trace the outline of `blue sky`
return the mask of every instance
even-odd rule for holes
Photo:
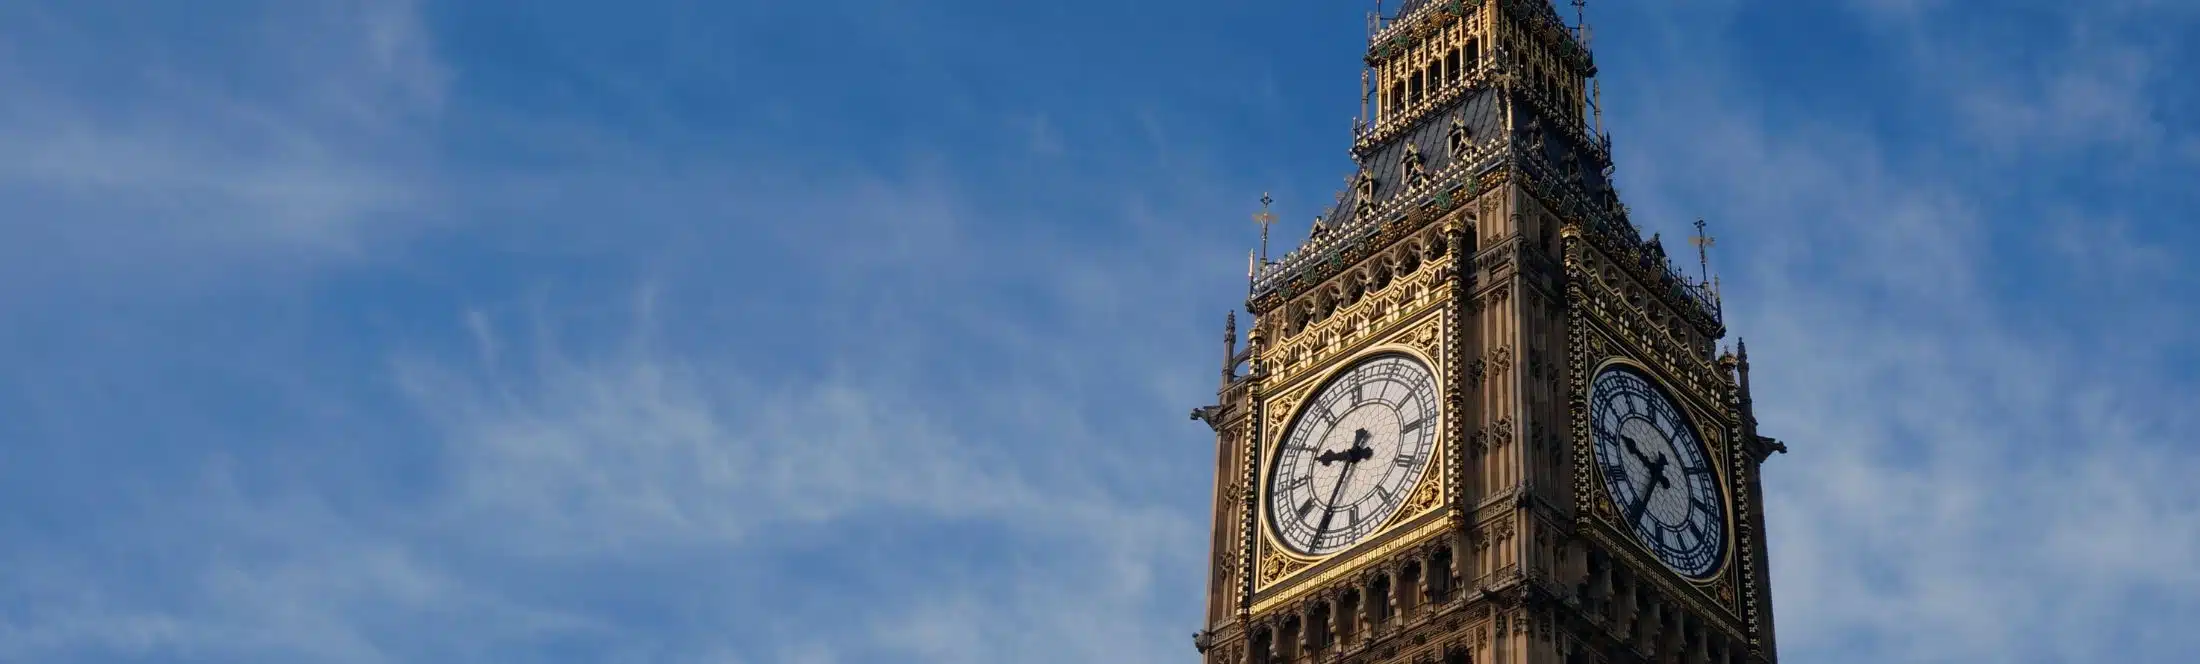
[[[1188,662],[1201,603],[1213,441],[1185,412],[1213,397],[1222,315],[1240,301],[1258,196],[1274,191],[1287,245],[1343,184],[1366,5],[1334,2],[545,2],[14,0],[0,10],[0,366],[0,648],[0,662],[670,662],[703,664]],[[1677,240],[1699,216],[1711,221],[1731,328],[1749,340],[1765,428],[1793,448],[1767,470],[1778,612],[1787,662],[2175,662],[2200,647],[2200,432],[2194,209],[2200,209],[2200,2],[1680,1],[1592,4],[1620,183],[1639,223]]]

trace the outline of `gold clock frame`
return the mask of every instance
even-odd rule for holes
[[[1421,364],[1438,384],[1434,407],[1436,411],[1435,432],[1439,437],[1452,414],[1442,396],[1441,383],[1443,376],[1440,365],[1411,345],[1389,342],[1376,345],[1344,357],[1308,381],[1295,393],[1286,425],[1278,428],[1264,441],[1257,483],[1258,516],[1263,543],[1287,558],[1312,564],[1326,561],[1362,548],[1365,543],[1384,537],[1404,523],[1432,511],[1444,503],[1440,478],[1447,458],[1441,438],[1436,442],[1432,457],[1397,510],[1365,537],[1336,552],[1319,555],[1301,554],[1275,538],[1273,515],[1269,503],[1275,467],[1281,456],[1280,443],[1300,421],[1309,406],[1308,399],[1333,383],[1336,378],[1370,360],[1387,355],[1406,355]]]
[[[1698,578],[1674,569],[1642,543],[1629,525],[1616,521],[1616,509],[1601,464],[1585,462],[1593,458],[1595,442],[1591,434],[1584,442],[1586,456],[1579,457],[1590,469],[1595,507],[1590,513],[1605,518],[1603,526],[1619,531],[1617,538],[1624,541],[1632,554],[1654,562],[1672,572],[1674,576],[1699,587],[1713,587],[1732,573],[1738,545],[1735,496],[1732,467],[1727,452],[1731,447],[1722,432],[1716,440],[1706,433],[1710,428],[1698,425],[1710,414],[1648,364],[1624,355],[1614,354],[1589,362],[1582,399],[1585,403],[1592,398],[1596,378],[1616,365],[1632,368],[1654,382],[1654,386],[1683,409],[1684,424],[1705,448],[1704,455],[1717,474],[1714,484],[1720,492],[1722,537],[1718,563],[1708,575]],[[1585,406],[1572,413],[1582,431],[1593,431],[1588,410]]]

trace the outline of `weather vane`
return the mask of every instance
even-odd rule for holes
[[[1700,273],[1704,283],[1708,284],[1710,280],[1708,273],[1708,248],[1715,246],[1715,238],[1710,237],[1705,234],[1706,222],[1700,218],[1694,224],[1696,235],[1689,241],[1699,249],[1699,259]]]

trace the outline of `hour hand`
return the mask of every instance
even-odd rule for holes
[[[1661,488],[1668,488],[1672,486],[1664,471],[1670,463],[1666,456],[1661,451],[1655,460],[1649,463],[1651,489]]]
[[[1373,454],[1373,450],[1365,444],[1371,436],[1364,428],[1355,431],[1355,437],[1351,446],[1345,449],[1328,451],[1316,457],[1316,461],[1326,466],[1334,462],[1345,462],[1349,463],[1361,461],[1371,458]]]
[[[1356,429],[1353,445],[1344,452],[1349,456],[1346,460],[1354,462],[1366,460],[1373,456],[1373,449],[1366,444],[1373,436],[1365,429]]]
[[[1647,455],[1642,452],[1638,441],[1630,436],[1621,433],[1617,435],[1623,441],[1623,445],[1627,452],[1645,464],[1651,463],[1651,459]]]

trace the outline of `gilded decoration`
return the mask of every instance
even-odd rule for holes
[[[1441,357],[1441,318],[1420,316],[1446,300],[1452,287],[1446,277],[1448,273],[1443,264],[1422,264],[1411,274],[1398,276],[1387,288],[1364,294],[1359,301],[1340,307],[1327,318],[1309,324],[1302,330],[1277,346],[1272,354],[1271,379],[1277,384],[1289,384],[1298,381],[1344,350],[1358,346],[1411,320],[1420,324],[1397,337],[1400,341],[1431,357]]]
[[[1376,547],[1364,547],[1358,550],[1351,550],[1332,558],[1320,572],[1312,577],[1296,580],[1288,590],[1269,597],[1258,599],[1253,605],[1253,612],[1262,613],[1305,597],[1316,589],[1348,576],[1358,574],[1373,563],[1419,545],[1445,528],[1446,521],[1433,520]],[[1306,569],[1312,563],[1303,563],[1270,577],[1265,564],[1262,574],[1264,589],[1273,587]]]
[[[1416,492],[1404,504],[1398,511],[1400,520],[1408,520],[1426,513],[1438,506],[1441,501],[1441,490],[1438,482],[1424,478]]]
[[[1280,579],[1309,567],[1313,563],[1283,554],[1280,549],[1269,544],[1264,540],[1260,546],[1262,552],[1259,579],[1263,588],[1273,585]],[[1259,606],[1255,610],[1261,610]]]

